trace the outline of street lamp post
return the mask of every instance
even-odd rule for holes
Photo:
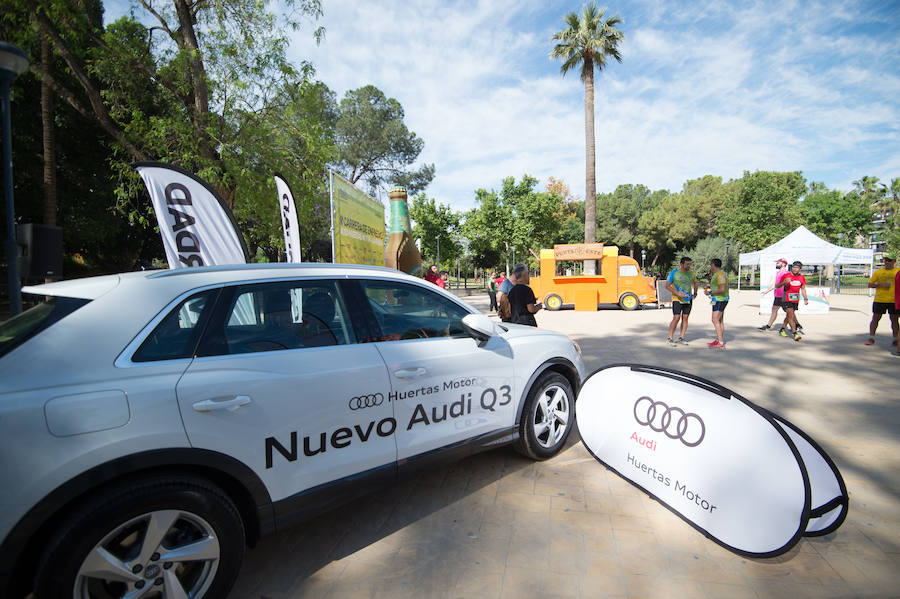
[[[7,245],[6,250],[8,281],[8,289],[11,317],[22,312],[18,272],[18,249],[16,239],[14,211],[12,171],[11,126],[10,85],[15,78],[27,69],[29,62],[27,55],[20,49],[5,42],[0,42],[0,95],[2,95],[3,163],[5,190]]]
[[[441,269],[440,266],[440,234],[438,234],[437,237],[437,262],[438,272],[439,274]]]
[[[642,257],[641,268],[642,274],[646,273],[645,272],[645,268],[646,250],[642,249],[641,252],[641,259]]]

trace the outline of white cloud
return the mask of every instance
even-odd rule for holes
[[[900,12],[894,5],[862,7],[834,0],[818,2],[724,2],[712,0],[691,4],[638,0],[607,12],[624,17],[623,64],[613,62],[596,78],[597,189],[603,193],[622,183],[642,183],[652,188],[680,189],[685,180],[711,174],[726,178],[739,177],[745,169],[802,170],[809,179],[844,188],[866,173],[888,179],[900,175],[900,137],[898,108],[900,43],[893,30]],[[563,15],[582,6],[571,2],[466,0],[378,0],[374,2],[324,0],[326,36],[320,47],[314,44],[309,27],[294,34],[289,56],[295,61],[308,60],[316,66],[318,76],[341,97],[348,90],[372,83],[404,106],[407,125],[426,142],[420,162],[435,163],[437,175],[427,194],[462,211],[473,206],[476,188],[499,188],[503,177],[530,174],[545,181],[550,175],[565,181],[576,195],[584,196],[584,88],[576,73],[560,77],[559,62],[549,59],[552,33],[563,28]],[[115,0],[114,10],[122,10],[123,0]]]

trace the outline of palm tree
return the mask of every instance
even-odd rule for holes
[[[900,178],[892,178],[889,186],[884,183],[880,183],[882,198],[880,208],[889,227],[892,229],[897,227],[897,219],[900,212]]]
[[[610,57],[621,63],[618,44],[624,40],[624,34],[615,27],[623,21],[618,15],[604,20],[604,10],[598,9],[594,1],[584,5],[581,17],[575,12],[569,13],[564,19],[568,27],[556,33],[552,39],[557,42],[550,54],[551,58],[564,60],[560,70],[562,75],[577,67],[585,86],[586,189],[585,200],[585,243],[596,242],[596,187],[594,121],[594,70],[602,71]],[[594,261],[585,261],[586,274],[594,274],[596,266]]]

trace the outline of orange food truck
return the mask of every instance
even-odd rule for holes
[[[531,277],[530,286],[539,300],[543,301],[545,308],[553,311],[568,307],[583,311],[596,311],[601,304],[617,304],[624,310],[634,310],[644,304],[657,304],[657,296],[654,278],[643,276],[637,262],[629,256],[619,256],[617,246],[605,246],[601,243],[555,245],[553,249],[542,249],[539,256],[541,277]],[[597,260],[597,275],[562,275],[557,272],[558,261]]]

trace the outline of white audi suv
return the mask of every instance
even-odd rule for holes
[[[585,373],[579,349],[567,336],[531,327],[498,324],[449,293],[422,280],[385,268],[328,264],[279,264],[208,267],[131,273],[58,282],[23,289],[42,301],[26,312],[0,325],[0,596],[20,598],[33,591],[38,598],[225,597],[234,582],[246,547],[264,535],[313,516],[412,472],[509,443],[535,460],[551,457],[561,449],[573,425],[575,397]]]

